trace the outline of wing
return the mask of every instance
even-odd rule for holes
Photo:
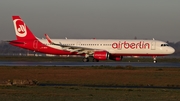
[[[59,46],[64,50],[72,52],[77,52],[79,54],[87,54],[91,55],[95,52],[93,51],[96,51],[100,49],[96,49],[83,47],[76,46],[64,45],[60,42],[61,43],[56,43],[52,42],[52,41],[46,33],[45,36],[49,43],[55,45]]]

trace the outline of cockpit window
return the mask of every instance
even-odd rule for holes
[[[170,46],[167,44],[161,44],[161,46]]]

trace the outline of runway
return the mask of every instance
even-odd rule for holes
[[[126,66],[141,67],[180,67],[180,63],[165,63],[159,62],[159,63],[143,62],[18,62],[12,61],[14,62],[4,61],[0,61],[0,66],[114,66],[112,67],[119,66]]]

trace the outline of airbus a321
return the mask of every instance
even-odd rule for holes
[[[46,39],[40,39],[35,36],[34,35],[27,26],[22,19],[18,16],[12,16],[13,21],[15,30],[16,38],[18,39],[10,41],[9,42],[10,44],[15,46],[34,51],[48,54],[61,55],[79,55],[84,56],[83,61],[84,62],[89,62],[92,57],[91,61],[96,62],[100,60],[106,60],[108,59],[118,61],[122,60],[124,56],[152,56],[155,64],[157,62],[156,59],[157,56],[163,56],[171,54],[175,52],[175,50],[165,42],[157,40],[141,40],[137,39],[133,40],[119,39],[50,39],[48,35],[46,33],[45,35]]]

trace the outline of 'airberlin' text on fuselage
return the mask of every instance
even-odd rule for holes
[[[115,42],[112,44],[112,48],[117,49],[123,49],[121,48],[128,49],[149,49],[150,48],[150,44],[143,41],[135,42],[129,42],[123,41],[125,42],[118,41],[120,42]]]

